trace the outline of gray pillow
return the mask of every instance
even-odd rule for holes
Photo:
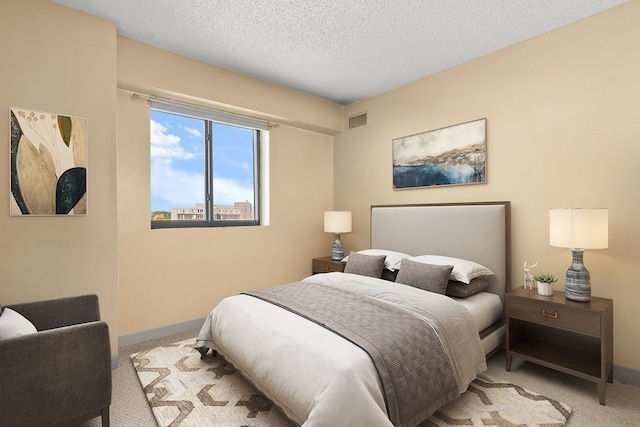
[[[447,286],[446,291],[446,295],[454,297],[463,298],[471,296],[483,291],[488,288],[490,284],[486,281],[479,278],[476,278],[471,280],[469,284],[464,283],[459,281],[450,280]]]
[[[355,252],[352,251],[349,256],[344,271],[346,273],[356,274],[360,275],[381,278],[386,255],[366,255]]]
[[[396,283],[406,284],[418,288],[435,293],[444,294],[448,283],[450,274],[453,268],[453,265],[435,265],[412,261],[407,259],[403,259],[400,266],[398,274],[396,278]]]

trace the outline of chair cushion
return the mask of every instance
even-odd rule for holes
[[[0,316],[0,339],[6,339],[38,332],[37,330],[31,322],[19,313],[9,308],[5,308]]]

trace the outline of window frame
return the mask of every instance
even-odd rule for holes
[[[204,169],[205,191],[204,197],[205,213],[205,220],[151,220],[151,229],[184,228],[262,226],[261,206],[263,195],[261,182],[262,178],[262,140],[269,128],[269,123],[264,120],[232,113],[221,111],[168,99],[151,97],[150,103],[150,117],[152,110],[159,111],[170,114],[180,115],[204,121],[205,134],[204,139],[205,165]],[[214,124],[239,127],[251,130],[253,134],[253,185],[254,191],[253,204],[254,218],[247,220],[223,220],[214,218],[214,198],[215,190],[213,186],[214,175],[212,150],[214,146],[213,133]]]

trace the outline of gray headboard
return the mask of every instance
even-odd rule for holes
[[[504,300],[505,292],[509,289],[510,243],[510,202],[459,203],[412,205],[371,206],[371,248],[393,250],[407,253],[415,256],[428,254],[448,256],[472,260],[489,268],[495,273],[495,277],[491,276],[491,286],[488,291],[498,294]]]

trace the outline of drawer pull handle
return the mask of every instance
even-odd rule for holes
[[[556,319],[558,318],[558,312],[556,311],[552,314],[546,312],[546,309],[543,308],[542,311],[542,315],[548,317]]]

